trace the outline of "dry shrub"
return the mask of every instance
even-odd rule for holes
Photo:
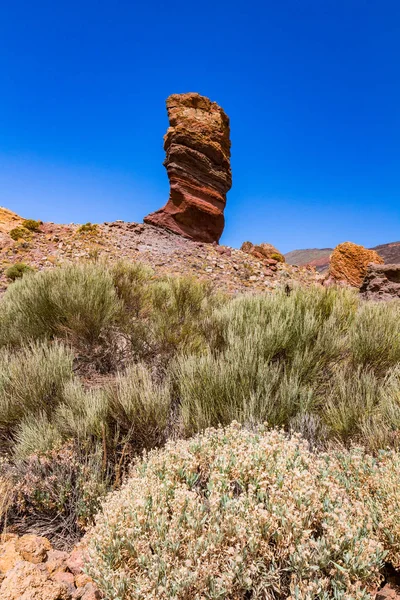
[[[90,558],[88,569],[107,598],[115,600],[208,598],[212,600],[227,598],[234,600],[287,598],[296,599],[364,599],[381,580],[380,569],[388,557],[396,566],[400,561],[398,516],[400,493],[397,483],[400,476],[400,460],[398,454],[387,452],[374,459],[359,449],[315,456],[298,436],[288,437],[278,430],[250,432],[234,423],[226,429],[210,429],[190,440],[167,444],[164,450],[151,452],[134,466],[129,480],[120,490],[108,496],[89,536]]]
[[[71,441],[48,452],[40,454],[34,454],[14,464],[3,465],[3,474],[12,484],[12,502],[8,511],[8,524],[20,533],[33,533],[48,537],[57,548],[69,548],[80,539],[88,526],[92,524],[94,515],[99,509],[101,497],[107,492],[107,476],[102,469],[102,453],[100,447],[88,453]]]
[[[77,230],[77,233],[87,234],[91,234],[94,235],[98,233],[99,229],[98,224],[94,224],[90,222],[87,222],[87,223],[80,225]]]
[[[7,519],[8,511],[12,501],[13,483],[10,477],[4,473],[2,473],[4,464],[0,463],[0,531],[7,523]]]

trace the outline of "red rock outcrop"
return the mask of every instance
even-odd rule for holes
[[[268,263],[269,260],[274,262],[270,263],[275,265],[279,262],[285,263],[285,258],[282,253],[277,250],[273,245],[266,243],[262,243],[258,245],[255,245],[248,241],[247,241],[242,244],[241,249],[242,251]]]
[[[165,228],[190,239],[202,242],[218,242],[224,228],[224,210],[226,202],[226,194],[231,187],[232,181],[230,163],[230,136],[229,119],[221,107],[207,98],[196,93],[172,94],[166,102],[170,126],[164,138],[164,148],[166,152],[165,164],[170,182],[170,195],[167,204],[161,209],[145,217],[144,221],[149,224]]]
[[[90,577],[83,573],[84,561],[84,549],[76,547],[70,555],[66,552],[53,550],[49,541],[45,538],[28,534],[19,537],[14,534],[1,534],[0,539],[0,600],[100,600],[100,594]]]
[[[374,250],[370,250],[362,246],[350,242],[346,242],[336,246],[330,258],[329,275],[330,280],[336,282],[343,282],[355,287],[360,287],[367,272],[368,263],[383,264],[384,260]]]
[[[360,291],[364,298],[375,300],[389,300],[395,298],[400,298],[400,264],[370,264],[367,269],[367,273],[361,286]]]

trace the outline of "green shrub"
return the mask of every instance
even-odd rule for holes
[[[115,291],[110,273],[102,265],[90,264],[66,266],[36,273],[30,277],[19,280],[9,287],[0,302],[0,319],[2,343],[22,343],[36,339],[51,338],[55,336],[83,343],[93,344],[113,325],[121,307]]]
[[[14,459],[18,460],[25,459],[32,455],[37,454],[43,455],[57,447],[61,446],[62,440],[61,433],[49,418],[45,412],[29,413],[20,423],[16,429],[14,438],[15,442],[13,453]]]
[[[381,401],[384,384],[381,380],[377,378],[371,370],[364,370],[360,367],[351,369],[347,366],[337,370],[331,379],[324,401],[324,417],[330,431],[344,440],[350,437],[354,438],[362,432],[363,423],[376,413]]]
[[[13,282],[17,279],[22,278],[24,274],[30,273],[34,272],[34,269],[25,263],[16,263],[7,268],[5,272],[6,277]]]
[[[314,455],[299,437],[287,438],[282,432],[261,430],[250,432],[233,424],[226,429],[210,430],[188,441],[169,442],[164,450],[153,451],[134,466],[129,480],[121,489],[107,497],[94,529],[89,534],[89,572],[107,598],[118,600],[137,597],[142,599],[231,598],[275,599],[277,595],[282,598],[367,599],[369,590],[381,583],[380,570],[386,557],[396,566],[400,563],[400,533],[396,519],[400,498],[397,482],[400,475],[400,456],[393,453],[382,453],[377,460],[356,449],[350,452]]]
[[[271,253],[271,258],[281,263],[284,263],[285,261],[285,259],[283,255],[279,253],[273,253],[272,255]]]
[[[337,293],[327,290],[304,290],[298,289],[289,297],[281,293],[268,296],[244,297],[232,301],[213,317],[224,324],[221,328],[223,340],[221,351],[210,350],[199,357],[180,356],[173,366],[174,391],[181,403],[183,421],[186,433],[191,434],[210,426],[227,425],[234,419],[247,423],[258,423],[266,421],[273,425],[286,425],[298,414],[317,410],[333,365],[338,361],[348,348],[347,333],[354,318],[355,306],[354,296],[344,292]]]
[[[34,343],[15,353],[3,349],[0,355],[0,427],[7,431],[12,431],[23,419],[29,419],[30,415],[39,415],[43,412],[50,418],[62,397],[63,386],[72,376],[72,364],[73,358],[71,352],[59,343]]]
[[[23,227],[28,230],[34,232],[35,232],[39,231],[41,223],[42,222],[30,219],[28,219],[23,222]]]
[[[76,379],[72,379],[66,383],[63,389],[62,400],[53,417],[55,423],[58,431],[62,434],[64,440],[72,438],[85,445],[92,443],[104,442],[105,429],[107,421],[108,407],[107,397],[105,391],[101,389],[93,389],[85,390],[80,381]]]
[[[13,228],[9,233],[10,237],[15,241],[17,241],[22,238],[23,239],[30,239],[31,235],[31,233],[28,229],[23,226],[18,226],[20,227]]]
[[[125,373],[117,376],[115,384],[109,387],[107,393],[108,419],[114,430],[118,431],[123,440],[139,450],[146,448],[151,448],[165,440],[166,428],[168,420],[170,407],[170,396],[168,386],[164,384],[157,384],[153,382],[149,370],[142,364],[137,364],[129,367]]]
[[[85,223],[87,224],[83,224],[78,227],[77,232],[80,233],[85,233],[94,234],[98,232],[98,226],[97,224],[93,224],[90,222]]]
[[[132,263],[125,261],[119,261],[110,267],[112,278],[118,296],[123,302],[125,310],[130,314],[137,318],[141,316],[143,310],[145,311],[145,315],[147,315],[150,296],[150,288],[149,283],[154,274],[150,268],[140,263]]]
[[[351,339],[351,350],[355,364],[360,364],[365,367],[369,367],[381,373],[400,363],[400,303],[396,301],[381,303],[366,302],[360,306],[352,332]]]
[[[208,344],[207,334],[210,333],[208,329],[210,318],[214,309],[224,303],[225,299],[222,295],[215,293],[209,283],[195,280],[191,277],[170,277],[154,283],[152,287],[151,313],[149,317],[150,334],[149,342],[152,346],[153,351],[166,363],[178,352],[190,352],[198,354],[205,350]]]

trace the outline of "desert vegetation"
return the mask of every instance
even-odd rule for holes
[[[231,298],[215,291],[206,283],[189,278],[158,277],[143,264],[89,262],[18,275],[0,300],[0,479],[2,524],[19,532],[33,531],[48,536],[59,548],[71,545],[91,526],[105,496],[110,491],[92,538],[92,573],[108,598],[248,598],[294,597],[320,598],[364,597],[378,582],[383,561],[399,566],[400,536],[395,514],[400,502],[398,495],[400,426],[400,302],[365,303],[350,289],[313,287]],[[136,597],[128,590],[135,580]]]
[[[153,451],[136,464],[123,488],[110,496],[89,537],[91,558],[88,570],[109,599],[136,598],[258,598],[364,598],[380,584],[382,562],[387,558],[399,565],[399,529],[392,517],[400,499],[397,482],[400,465],[398,453],[387,451],[372,459],[359,449],[336,451],[315,456],[299,436],[288,437],[281,431],[257,428],[253,432],[234,423],[227,428],[209,429],[203,434],[178,444],[169,442],[163,451]]]

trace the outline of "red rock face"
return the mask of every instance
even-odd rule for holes
[[[367,272],[369,263],[379,264],[383,264],[384,260],[373,250],[366,249],[362,246],[350,242],[346,242],[336,246],[331,255],[330,259],[329,276],[333,281],[345,283],[355,287],[360,287]]]
[[[164,148],[166,152],[165,164],[170,182],[170,195],[167,204],[161,209],[145,217],[144,221],[149,224],[165,228],[193,240],[204,242],[218,242],[224,227],[224,210],[226,202],[226,194],[231,187],[232,182],[230,159],[229,119],[221,107],[207,98],[195,93],[170,95],[166,103],[170,126],[164,138]]]

